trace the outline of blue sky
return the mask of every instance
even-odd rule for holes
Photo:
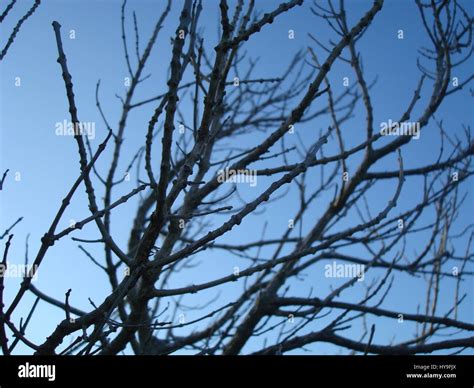
[[[96,1],[44,1],[33,16],[25,23],[0,68],[0,170],[11,169],[1,196],[0,232],[21,216],[25,218],[14,230],[14,238],[9,261],[21,263],[24,259],[26,237],[29,233],[29,255],[33,259],[42,237],[49,226],[64,196],[78,175],[79,166],[75,140],[67,136],[55,136],[55,123],[70,120],[51,22],[56,19],[62,26],[63,42],[73,80],[80,121],[96,122],[96,136],[92,143],[95,148],[105,136],[106,131],[95,105],[95,85],[101,79],[100,95],[104,111],[112,126],[117,127],[121,106],[114,94],[125,95],[124,78],[127,74],[120,35],[120,2],[112,0]],[[378,80],[372,91],[375,123],[397,119],[407,107],[420,75],[416,67],[417,50],[429,41],[420,24],[416,4],[407,0],[392,0],[387,2],[358,46],[368,81]],[[336,38],[325,23],[311,14],[308,4],[283,15],[249,40],[247,47],[248,56],[259,59],[254,77],[277,77],[283,72],[297,51],[314,45],[306,34],[311,33],[324,42]],[[98,304],[108,295],[109,287],[105,277],[77,248],[77,243],[68,238],[51,248],[41,267],[36,287],[60,300],[69,288],[73,289],[71,303],[84,310],[90,310],[89,297]],[[144,73],[152,76],[138,87],[134,102],[165,92],[171,48],[170,39],[177,26],[180,8],[176,1],[161,32]],[[232,231],[223,241],[253,241],[261,232],[263,224],[267,221],[273,234],[282,233],[297,205],[297,192],[293,186],[278,205],[269,205],[263,213],[249,217],[239,229]],[[200,260],[200,270],[176,279],[175,287],[196,283],[230,273],[235,265],[245,268],[246,262],[223,256],[218,252],[208,252]],[[155,104],[148,104],[130,114],[126,131],[123,156],[116,176],[121,175],[142,142]],[[402,274],[386,302],[388,307],[414,313],[418,304],[424,301],[426,287],[424,281]],[[451,134],[462,134],[462,124],[473,125],[473,116],[467,89],[448,98],[437,114]],[[421,138],[402,148],[405,167],[423,166],[436,158],[439,144],[436,127],[431,120]],[[133,55],[133,31],[130,11],[135,9],[139,23],[142,50],[164,6],[164,1],[135,0],[128,3],[127,23],[130,47]],[[32,341],[40,343],[64,317],[62,310],[41,304],[29,327]],[[218,28],[218,1],[205,1],[200,26],[208,48],[216,45]],[[378,319],[375,343],[388,343],[394,334],[398,340],[410,337],[414,331],[413,324],[399,325],[396,320]],[[126,247],[127,235],[137,202],[129,201],[112,216],[113,235],[122,247]],[[320,266],[310,273],[304,282],[292,285],[297,292],[303,293],[312,288],[314,295],[324,295],[331,284],[322,278]],[[69,226],[70,220],[79,220],[88,215],[87,200],[81,187],[62,220],[59,229]],[[358,107],[353,118],[344,126],[346,146],[358,143],[364,135],[364,111]],[[374,213],[381,209],[395,189],[395,182],[385,182],[371,192],[370,203]],[[336,95],[343,90],[342,79],[347,76],[353,83],[356,77],[346,64],[337,61],[329,76]],[[326,117],[313,122],[297,125],[297,130],[308,144],[330,123]],[[2,38],[12,29],[16,20],[29,8],[30,2],[22,0],[1,26]],[[420,180],[412,179],[404,187],[402,208],[419,200]],[[370,1],[354,0],[347,5],[350,26],[372,5]],[[445,312],[452,302],[454,282],[448,282],[441,296],[440,312]],[[457,227],[460,232],[473,218],[472,192]],[[243,199],[249,200],[265,189],[270,181],[262,178],[255,189],[241,188]],[[460,320],[473,322],[473,300],[470,294],[460,312]],[[114,191],[115,199],[134,188],[136,178],[133,171],[130,179]],[[238,139],[234,146],[246,147],[263,138],[262,133]],[[240,284],[233,284],[219,296],[222,306],[239,290]],[[202,304],[217,294],[215,290],[202,292],[187,304]],[[472,60],[452,73],[463,81],[472,71]],[[334,353],[337,349],[325,343],[307,347],[316,353]],[[27,312],[34,298],[30,294],[15,314],[16,321]],[[6,301],[11,299],[19,283],[18,279],[7,279]],[[111,146],[96,166],[105,174],[111,155]],[[76,235],[85,238],[98,238],[98,232],[90,225]],[[262,12],[273,9],[277,1],[256,2]],[[396,158],[377,166],[377,170],[396,169]],[[309,227],[324,205],[306,220],[305,226]],[[183,103],[183,114],[191,117],[191,105]],[[471,280],[463,285],[464,292],[473,292]],[[358,162],[356,157],[349,164],[349,170],[355,171]],[[87,247],[99,257],[103,247]],[[358,218],[350,216],[346,225],[358,224]],[[409,241],[409,248],[419,250],[418,241]],[[257,349],[262,338],[243,350]],[[421,104],[429,95],[429,86],[425,86]],[[354,290],[349,299],[360,297],[360,288]],[[159,161],[159,147],[158,140],[153,160]],[[226,219],[218,215],[213,223],[217,226]],[[290,28],[295,31],[295,40],[287,39]],[[473,2],[464,1],[465,6],[473,13]],[[399,29],[404,30],[404,40],[396,38]],[[201,314],[192,311],[185,314],[191,319]],[[325,58],[325,52],[315,47],[320,58]],[[344,334],[350,338],[359,332],[355,330]],[[272,251],[263,249],[261,254],[269,256]],[[460,251],[464,249],[464,241],[458,241]],[[74,30],[75,39],[69,39],[70,30]],[[418,108],[412,116],[417,117],[422,112]],[[22,174],[20,181],[14,179],[16,173]],[[19,352],[29,352],[26,348],[17,347]],[[102,191],[97,183],[99,200]],[[314,109],[323,107],[316,101]],[[314,179],[320,180],[315,170]]]

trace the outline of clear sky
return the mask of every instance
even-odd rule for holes
[[[22,215],[25,219],[14,228],[15,235],[9,258],[11,262],[22,263],[25,255],[25,238],[29,235],[29,255],[32,260],[63,198],[78,175],[79,168],[76,144],[72,137],[55,135],[56,123],[70,120],[61,71],[57,61],[57,49],[51,22],[56,19],[62,26],[63,42],[73,80],[80,121],[96,123],[95,139],[90,141],[95,148],[107,134],[95,104],[95,85],[101,79],[101,102],[109,122],[116,129],[122,103],[114,95],[125,95],[124,77],[128,76],[122,48],[120,28],[120,0],[44,0],[34,15],[25,23],[0,67],[0,170],[10,169],[1,198],[0,233]],[[385,5],[362,40],[358,44],[368,82],[378,79],[372,91],[375,123],[397,119],[407,107],[420,76],[416,63],[419,48],[429,43],[414,2],[406,0],[389,0]],[[322,59],[326,54],[307,37],[310,32],[324,42],[336,38],[325,22],[310,13],[310,1],[302,7],[297,7],[251,38],[247,46],[247,56],[259,59],[254,77],[278,77],[286,68],[297,51],[312,45]],[[68,289],[72,288],[71,303],[82,310],[90,311],[89,296],[97,305],[108,295],[109,287],[104,274],[86,258],[72,239],[68,238],[51,248],[41,267],[36,286],[44,292],[61,300]],[[144,74],[152,74],[137,90],[135,102],[165,92],[171,48],[170,41],[178,22],[181,1],[173,1],[172,10],[160,34]],[[264,212],[253,216],[222,241],[255,241],[266,221],[276,234],[283,232],[297,205],[297,192],[294,186],[277,205],[268,205]],[[462,136],[462,124],[473,125],[472,100],[467,89],[449,97],[437,114],[450,134]],[[220,275],[231,273],[234,266],[246,267],[248,263],[208,251],[200,260],[199,270],[176,279],[175,287],[210,280]],[[422,279],[400,275],[386,303],[391,308],[416,313],[417,305],[425,303],[426,285]],[[117,175],[121,175],[145,137],[147,125],[155,106],[148,104],[131,112],[126,130],[123,156]],[[164,6],[164,1],[135,0],[128,3],[127,24],[131,53],[134,49],[131,10],[135,10],[138,18],[142,50]],[[436,160],[439,143],[436,126],[431,121],[422,137],[403,148],[405,168],[422,166]],[[64,311],[41,303],[30,325],[30,338],[39,344],[64,317]],[[388,344],[394,335],[397,341],[412,336],[415,329],[413,324],[399,324],[395,319],[377,319],[377,332],[373,343]],[[208,49],[217,42],[219,8],[217,0],[205,0],[200,26]],[[138,202],[130,201],[112,215],[113,235],[122,247],[126,246],[128,229]],[[61,222],[59,230],[68,226],[71,220],[80,220],[88,215],[87,202],[81,186]],[[320,267],[302,282],[292,285],[300,294],[312,288],[315,296],[322,296],[332,283],[322,277]],[[364,134],[364,110],[357,109],[353,118],[344,125],[347,145],[356,144]],[[396,182],[387,182],[372,191],[370,203],[374,213],[381,210],[394,191]],[[344,76],[354,83],[354,73],[343,62],[336,62],[330,78],[335,94],[342,91]],[[1,43],[17,21],[31,5],[30,1],[21,0],[1,26]],[[297,127],[302,137],[309,142],[330,123],[326,117]],[[420,199],[419,180],[408,180],[403,190],[401,209]],[[352,25],[371,7],[372,1],[355,0],[348,2],[349,21]],[[471,279],[463,285],[463,291],[471,293],[460,312],[459,320],[473,322],[473,283]],[[441,293],[440,314],[450,308],[453,298],[454,282],[446,281],[446,289]],[[460,231],[473,219],[472,192],[455,228]],[[256,188],[240,188],[244,199],[249,200],[265,189],[269,181],[262,178]],[[219,304],[225,305],[239,288],[240,284],[232,284],[228,290],[220,289]],[[116,199],[134,188],[136,178],[133,171],[130,180],[113,191]],[[217,294],[215,289],[194,297],[187,304],[203,304]],[[473,71],[472,59],[453,73],[462,81]],[[13,316],[16,322],[27,312],[34,298],[30,295]],[[337,349],[325,343],[307,347],[315,353],[334,353]],[[18,279],[7,279],[6,302],[12,298],[19,283]],[[96,167],[105,175],[111,156],[110,146]],[[98,232],[90,225],[75,235],[84,238],[98,238]],[[263,12],[276,8],[278,1],[257,1],[257,8]],[[245,147],[264,136],[243,137],[235,147]],[[409,251],[421,250],[425,243],[408,241]],[[378,165],[378,169],[397,169],[395,156],[391,163]],[[183,114],[191,118],[191,104],[183,103]],[[250,351],[263,342],[263,337],[243,350]],[[188,320],[200,316],[198,311],[186,312]],[[99,258],[103,248],[87,247]],[[473,1],[462,1],[472,15]],[[155,161],[159,160],[161,142],[157,141]],[[358,224],[358,218],[350,216],[346,225]],[[459,245],[459,253],[464,250],[465,240],[453,242]],[[295,31],[295,39],[287,39],[290,28]],[[354,290],[353,299],[361,295],[362,288]],[[356,340],[354,330],[343,334]],[[403,30],[405,39],[397,39],[398,30]],[[354,171],[357,166],[355,158],[348,167]],[[99,200],[103,191],[96,179]],[[215,226],[223,221],[224,217],[216,217]],[[429,90],[427,86],[421,96],[427,98]],[[17,347],[19,352],[29,352],[27,348]],[[263,249],[262,254],[269,256],[271,251]],[[421,113],[419,109],[414,112],[414,118]],[[71,29],[76,36],[70,40]]]

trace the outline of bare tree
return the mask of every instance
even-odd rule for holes
[[[5,57],[11,45],[13,44],[14,40],[19,32],[22,25],[30,16],[32,16],[40,4],[42,0],[35,0],[31,7],[17,22],[9,36],[3,48],[0,53],[0,62]],[[17,0],[12,0],[6,7],[0,15],[0,25],[8,15],[17,2]]]
[[[417,1],[421,26],[432,47],[420,48],[419,81],[407,97],[406,109],[380,132],[373,116],[377,106],[370,92],[374,84],[364,72],[358,44],[383,9],[383,0],[375,0],[352,25],[347,16],[344,1],[303,4],[304,0],[290,0],[261,15],[254,1],[238,0],[231,11],[226,0],[219,0],[220,34],[213,50],[207,49],[198,25],[205,7],[218,6],[197,0],[183,0],[171,51],[166,89],[152,98],[137,102],[136,91],[147,77],[143,74],[161,29],[169,20],[171,0],[159,2],[162,10],[142,52],[137,17],[133,12],[134,50],[129,47],[126,0],[121,7],[121,32],[126,66],[131,82],[122,100],[122,112],[115,127],[103,111],[97,82],[96,103],[108,133],[96,151],[79,130],[75,134],[80,164],[77,180],[64,198],[15,297],[7,307],[3,302],[4,283],[0,276],[0,340],[4,354],[11,354],[20,341],[37,354],[117,354],[124,351],[140,354],[171,354],[186,350],[198,354],[281,354],[321,342],[333,344],[342,351],[364,354],[412,354],[442,351],[461,352],[474,346],[474,323],[459,319],[459,310],[466,306],[464,288],[471,280],[473,231],[471,224],[459,230],[458,217],[469,198],[465,188],[472,183],[471,159],[474,149],[469,126],[460,124],[464,138],[452,137],[437,114],[441,105],[455,93],[463,92],[474,76],[452,85],[453,70],[471,60],[473,20],[459,0]],[[84,258],[101,268],[112,290],[105,299],[84,312],[69,301],[75,290],[66,290],[65,296],[47,296],[30,281],[46,259],[49,248],[70,237],[78,242]],[[258,64],[245,56],[246,42],[284,14],[293,12],[298,6],[307,7],[316,23],[311,47],[293,57],[283,74],[272,74],[267,78],[254,77]],[[386,306],[405,275],[426,285],[426,298],[417,311],[398,311]],[[129,112],[151,103],[155,108],[140,149],[132,156],[123,149]],[[33,343],[26,328],[33,314],[39,314],[46,303],[64,310],[65,317],[42,343]],[[55,21],[53,27],[58,53],[58,75],[62,73],[72,123],[80,129],[80,114],[76,105],[73,82],[61,36],[61,25]],[[403,149],[419,135],[437,136],[429,125],[437,128],[441,141],[440,152],[424,165],[403,159]],[[128,241],[117,241],[112,232],[113,210],[130,200],[138,200],[138,207],[131,221]],[[262,209],[285,211],[287,190],[298,192],[299,204],[286,225],[260,224],[255,216]],[[85,187],[90,215],[61,231],[58,224],[79,188]],[[180,279],[198,274],[211,251],[221,254],[225,275],[185,285]],[[408,340],[390,340],[376,335],[385,319],[413,326],[413,337]],[[336,61],[349,68],[355,80],[339,94],[331,84],[331,74]],[[15,323],[14,312],[29,292],[37,296],[28,316]],[[132,169],[136,169],[136,188],[119,198],[115,193]],[[319,127],[323,117],[332,123],[317,135],[299,134],[298,127],[304,123]],[[231,232],[247,227],[261,236],[249,241],[234,241]],[[316,30],[326,21],[335,38],[328,44],[320,41]],[[238,181],[260,183],[252,188],[252,200],[242,200]],[[440,305],[440,294],[446,286],[455,291],[450,309]],[[82,239],[79,232],[87,224],[96,224],[97,239]],[[14,224],[0,237],[6,240],[2,264],[6,266]],[[409,179],[418,182],[420,190],[407,201],[405,187]],[[111,156],[108,171],[100,172],[96,162],[108,150]],[[369,204],[371,197],[382,190],[387,195],[383,208]],[[329,290],[311,286],[325,277],[337,277]],[[99,244],[104,249],[101,258],[91,254],[88,246]],[[124,175],[118,170],[121,159],[131,159]],[[202,293],[215,290],[215,296],[203,304]],[[358,109],[364,112],[365,120],[350,121]],[[242,138],[263,139],[250,146]],[[183,312],[191,310],[195,317],[189,321]],[[349,130],[357,132],[356,140],[349,137]]]

